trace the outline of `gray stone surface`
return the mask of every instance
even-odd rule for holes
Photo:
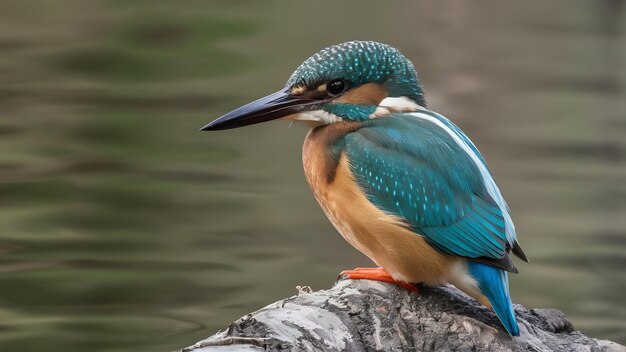
[[[419,296],[395,285],[365,280],[341,280],[331,289],[314,292],[299,288],[299,295],[273,303],[234,322],[225,330],[182,350],[184,352],[230,351],[536,351],[593,352],[597,351],[626,352],[625,347],[609,341],[590,338],[576,331],[562,312],[552,309],[527,309],[519,305],[515,307],[521,332],[520,337],[512,337],[505,333],[494,313],[452,287],[420,287]]]

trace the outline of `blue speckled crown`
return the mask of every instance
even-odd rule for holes
[[[315,88],[320,84],[336,78],[341,78],[349,81],[355,86],[367,83],[378,83],[385,87],[390,97],[406,96],[425,107],[424,94],[415,70],[411,62],[396,49],[388,45],[371,41],[352,41],[325,48],[312,56],[299,66],[287,82],[287,87],[304,86]]]

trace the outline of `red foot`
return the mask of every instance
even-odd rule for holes
[[[346,277],[350,279],[365,279],[384,282],[397,284],[409,290],[414,292],[418,292],[418,288],[412,284],[395,280],[382,268],[355,268],[354,270],[350,270],[342,271],[340,274],[341,277]]]

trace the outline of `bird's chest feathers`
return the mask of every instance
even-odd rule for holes
[[[303,151],[303,161],[306,177],[317,200],[330,221],[349,243],[379,265],[384,267],[394,278],[405,281],[438,283],[442,282],[452,264],[449,257],[442,255],[425,242],[423,238],[410,231],[399,218],[383,211],[369,201],[352,174],[347,156],[333,149],[333,142],[355,128],[349,124],[334,124],[312,130],[305,140]]]
[[[355,199],[356,185],[351,178],[351,174],[347,174],[349,168],[345,157],[333,150],[333,142],[350,131],[346,124],[325,126],[311,131],[306,138],[303,149],[303,164],[306,177],[316,199],[331,222],[335,227],[349,243],[375,261],[368,244],[374,240],[355,232],[356,224],[352,221],[347,209],[349,202]]]

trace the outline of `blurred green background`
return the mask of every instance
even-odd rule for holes
[[[230,109],[282,87],[289,75],[304,59],[325,46],[353,39],[379,40],[400,48],[414,63],[424,83],[430,107],[457,122],[475,142],[488,161],[510,205],[522,244],[533,263],[518,263],[521,273],[510,278],[514,301],[532,307],[553,307],[565,311],[576,327],[587,334],[626,343],[626,10],[624,1],[439,2],[311,1],[31,1],[3,0],[0,9],[0,351],[165,351],[183,347],[211,334],[246,313],[296,292],[295,285],[329,288],[340,270],[371,264],[336,233],[315,202],[304,179],[300,159],[301,144],[307,130],[301,125],[277,122],[219,133],[199,133],[198,128]]]

